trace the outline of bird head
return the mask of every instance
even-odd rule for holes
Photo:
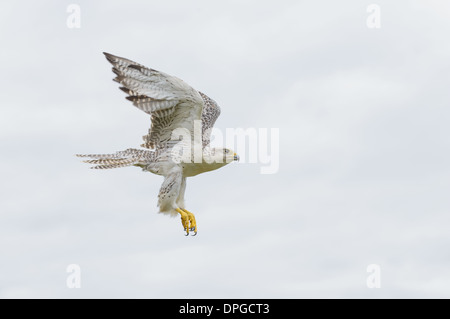
[[[224,162],[229,163],[233,161],[239,161],[240,158],[239,157],[234,151],[230,149],[224,148],[223,150],[223,154]]]
[[[207,159],[208,157],[208,162],[212,162],[224,165],[228,164],[234,161],[239,161],[239,157],[233,150],[226,148],[212,148],[209,153],[208,151]]]

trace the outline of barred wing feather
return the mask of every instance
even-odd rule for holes
[[[201,120],[204,101],[200,93],[195,90],[182,80],[162,72],[146,67],[131,60],[112,55],[108,53],[104,53],[107,59],[113,66],[112,70],[117,76],[113,79],[123,86],[119,88],[129,96],[125,97],[133,103],[133,105],[151,116],[151,127],[148,135],[144,136],[144,143],[142,146],[148,148],[164,148],[170,145],[173,130],[180,128],[186,128],[192,135],[194,131],[194,120]]]

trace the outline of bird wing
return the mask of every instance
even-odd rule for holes
[[[182,80],[175,77],[153,69],[149,68],[130,60],[112,55],[108,53],[104,53],[107,59],[113,66],[112,70],[117,75],[114,80],[122,85],[121,90],[128,94],[127,99],[132,101],[133,105],[151,116],[151,127],[148,134],[144,137],[144,142],[141,146],[148,148],[157,148],[155,149],[167,148],[177,142],[172,140],[172,132],[178,128],[183,128],[189,130],[193,139],[194,125],[194,120],[201,120],[202,112],[204,105],[204,101],[201,95],[194,89]]]
[[[217,103],[202,92],[198,92],[202,98],[204,103],[204,107],[203,107],[201,119],[202,123],[202,140],[203,148],[210,144],[211,132],[214,125],[221,112],[221,110]]]

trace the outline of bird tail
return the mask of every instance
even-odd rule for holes
[[[94,169],[108,169],[117,168],[135,165],[139,166],[149,162],[152,152],[146,150],[130,149],[125,150],[117,152],[113,154],[89,154],[85,155],[81,154],[76,154],[77,157],[91,158],[82,162],[93,164],[97,164],[89,168]]]

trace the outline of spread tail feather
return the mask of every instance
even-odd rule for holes
[[[98,164],[89,168],[93,169],[108,169],[117,168],[135,165],[141,165],[149,162],[152,152],[147,150],[129,149],[117,152],[113,154],[76,154],[76,156],[90,158],[90,159],[82,161],[91,164]]]

